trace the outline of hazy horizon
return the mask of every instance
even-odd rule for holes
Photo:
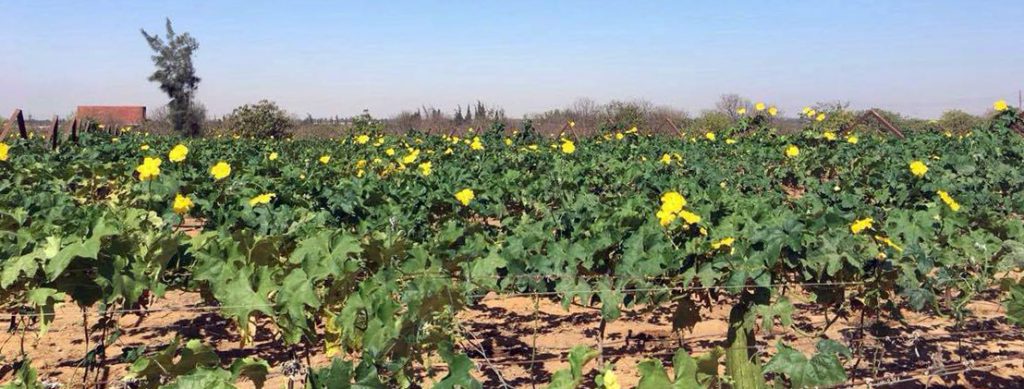
[[[6,4],[7,18],[0,26],[0,86],[0,116],[20,107],[37,118],[69,114],[78,105],[144,105],[154,111],[168,100],[147,78],[153,71],[150,51],[138,29],[163,35],[164,17],[170,17],[177,32],[189,32],[201,43],[194,62],[201,78],[197,98],[216,117],[239,105],[269,98],[296,116],[352,116],[366,109],[378,117],[426,106],[446,110],[477,101],[504,108],[511,118],[566,106],[581,96],[600,102],[641,99],[694,113],[713,107],[720,94],[731,93],[775,104],[788,114],[819,101],[849,101],[854,108],[878,107],[930,119],[951,108],[978,114],[987,111],[994,100],[1005,99],[1016,105],[1022,83],[1024,8],[995,3],[944,1],[877,1],[699,4],[656,2],[599,5],[589,2],[526,2],[504,3],[435,2],[274,3],[237,1],[212,2],[182,1],[171,3],[127,2],[13,1]]]

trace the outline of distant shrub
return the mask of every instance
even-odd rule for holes
[[[604,106],[605,114],[607,118],[607,123],[611,125],[610,129],[619,130],[629,129],[633,127],[644,128],[648,126],[648,114],[654,106],[648,101],[637,100],[639,101],[613,101]]]
[[[938,121],[938,125],[941,130],[960,134],[968,132],[972,129],[979,126],[983,123],[983,119],[979,117],[960,110],[950,110],[943,113]]]
[[[692,128],[700,133],[708,132],[723,133],[733,125],[733,120],[729,113],[715,110],[705,110],[693,120]]]
[[[257,137],[284,137],[293,124],[288,114],[273,102],[266,100],[262,100],[255,104],[248,104],[235,108],[225,121],[231,130],[239,135]]]

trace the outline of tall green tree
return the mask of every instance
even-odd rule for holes
[[[196,72],[192,59],[193,54],[199,47],[198,41],[188,33],[176,34],[172,27],[169,17],[166,21],[166,34],[164,39],[157,35],[151,35],[141,28],[140,31],[155,54],[151,57],[157,69],[149,78],[150,81],[158,82],[161,88],[171,99],[168,105],[170,120],[175,131],[185,133],[189,135],[199,135],[203,119],[203,111],[194,101],[194,96],[201,78],[196,76]]]

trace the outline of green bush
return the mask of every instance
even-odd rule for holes
[[[232,131],[240,135],[255,137],[284,137],[293,124],[287,112],[278,107],[276,103],[266,100],[262,100],[255,104],[247,104],[236,108],[226,119],[226,123]]]
[[[702,134],[708,132],[723,133],[732,126],[733,120],[729,113],[711,110],[705,110],[694,120],[693,127],[698,133]]]
[[[962,134],[970,131],[974,128],[983,125],[983,119],[977,116],[967,113],[963,111],[954,109],[944,112],[938,121],[939,127],[944,131],[948,131],[955,134]]]

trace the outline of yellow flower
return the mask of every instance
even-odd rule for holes
[[[368,135],[364,134],[360,135],[359,135],[355,138],[355,142],[358,144],[365,144],[369,142],[370,138]]]
[[[574,128],[576,124],[574,121],[569,121],[568,124],[570,128]]]
[[[388,156],[394,156],[395,152],[396,151],[392,148],[389,148],[385,150],[385,154]]]
[[[770,116],[776,116],[778,112],[777,108],[773,106],[768,108],[768,112]]]
[[[853,222],[850,227],[852,233],[857,234],[861,232],[866,229],[873,227],[873,219],[869,217],[869,218],[860,219]]]
[[[606,389],[621,389],[621,387],[617,380],[616,376],[612,370],[606,370],[603,374],[603,387]]]
[[[176,194],[172,207],[174,213],[181,215],[187,214],[193,207],[195,205],[189,197],[183,196],[179,193],[180,194]]]
[[[445,155],[449,155],[453,154],[453,150],[451,148],[447,148],[444,152]]]
[[[824,121],[826,117],[824,113],[819,113],[815,118],[815,120],[819,122]]]
[[[823,134],[823,138],[829,141],[834,141],[838,138],[837,137],[835,133],[831,131],[824,131]]]
[[[746,112],[746,108],[742,107],[738,109],[737,108],[736,113],[740,115],[744,115]]]
[[[254,197],[249,200],[249,205],[254,206],[262,204],[267,204],[277,195],[274,193],[265,193]]]
[[[148,151],[150,148],[151,147],[147,144],[144,144],[140,146],[140,150],[144,151]]]
[[[661,209],[668,212],[673,213],[677,213],[681,211],[685,207],[687,203],[686,199],[680,194],[674,191],[670,191],[663,194],[661,198],[662,206],[661,204]]]
[[[762,102],[757,102],[755,105],[755,110],[760,112],[761,111],[765,110],[766,107],[764,103]]]
[[[728,237],[721,239],[711,244],[712,248],[712,249],[716,249],[716,250],[722,247],[730,247],[734,244],[735,239],[731,237]]]
[[[698,215],[685,210],[679,211],[679,216],[683,219],[686,224],[691,224],[698,223],[703,219]]]
[[[664,227],[672,223],[677,217],[674,213],[663,210],[659,210],[656,214],[656,216],[659,220],[659,224]]]
[[[716,140],[716,136],[714,132],[706,132],[705,135],[705,137],[707,140],[714,141]]]
[[[576,148],[574,144],[571,140],[565,139],[564,139],[562,144],[561,145],[561,151],[566,154],[571,154],[575,152]]]
[[[9,152],[10,146],[4,142],[0,142],[0,161],[7,161],[9,157]]]
[[[817,113],[815,110],[811,109],[805,113],[808,118],[814,118]]]
[[[993,108],[997,111],[1004,111],[1008,109],[1008,105],[1006,101],[1004,100],[999,100],[993,103]]]
[[[475,195],[472,189],[467,188],[458,192],[454,195],[457,200],[464,206],[468,206],[475,197]]]
[[[137,173],[138,172],[140,180],[144,181],[152,179],[156,177],[160,174],[160,167],[161,161],[159,158],[155,158],[145,157],[143,163],[136,168]]]
[[[957,212],[959,211],[961,207],[959,203],[954,200],[947,192],[939,190],[937,193],[941,199],[952,211]]]
[[[725,141],[726,144],[733,144],[737,143],[737,140],[732,138],[727,138]]]
[[[809,114],[812,110],[810,107],[806,106],[802,109],[801,113],[805,115],[809,115]]]
[[[620,132],[617,132],[615,135],[615,139],[618,140],[622,140],[624,138],[624,134]]]
[[[470,148],[473,150],[483,150],[484,146],[482,142],[479,138],[480,137],[474,137],[471,143],[470,144]]]
[[[504,142],[506,146],[511,146],[513,142],[510,138],[506,138],[505,137]]]
[[[667,154],[663,154],[660,160],[661,163],[667,165],[671,164],[672,160],[671,156],[670,155],[666,153]]]
[[[186,158],[189,151],[187,147],[182,144],[178,144],[171,149],[168,155],[170,161],[175,163],[184,161]]]
[[[429,162],[424,162],[418,165],[418,167],[423,175],[428,177],[431,173],[432,169],[432,163],[428,161]]]
[[[213,178],[218,181],[223,179],[229,176],[232,170],[230,165],[223,161],[221,161],[216,164],[210,168],[210,173]]]
[[[794,145],[790,145],[785,149],[785,154],[786,156],[791,158],[796,157],[798,156],[800,152],[798,147]]]
[[[329,155],[323,155],[319,158],[319,162],[322,164],[327,164],[331,160],[331,156]]]
[[[631,134],[636,133],[638,132],[638,128],[635,126],[632,127],[626,131],[627,134]]]
[[[277,160],[279,156],[280,155],[276,152],[271,152],[268,156],[268,160],[273,161]]]
[[[909,168],[912,174],[918,177],[923,177],[926,173],[928,171],[928,167],[922,161],[918,160],[914,160],[909,164]]]
[[[402,163],[406,164],[410,164],[414,163],[417,159],[420,153],[420,149],[412,149],[410,153],[403,157],[402,162]]]
[[[903,250],[900,246],[894,243],[890,238],[883,236],[879,235],[875,235],[874,238],[877,240],[894,249],[898,252],[902,252]]]
[[[857,136],[853,135],[851,135],[846,138],[846,141],[851,144],[857,144],[859,140]]]

